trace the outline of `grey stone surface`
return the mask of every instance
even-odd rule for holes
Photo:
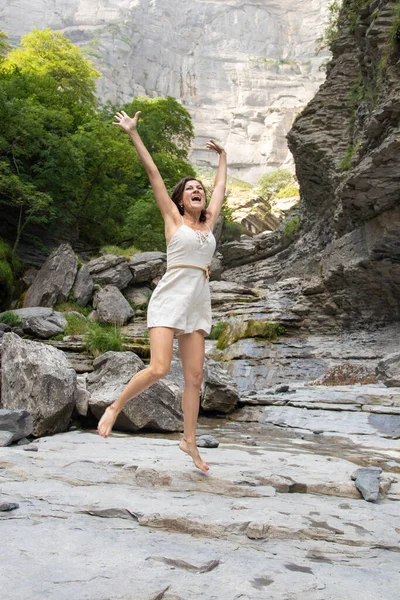
[[[77,271],[77,260],[73,251],[69,244],[62,244],[50,255],[36,277],[27,292],[24,299],[24,307],[35,307],[40,306],[47,307],[51,307],[56,304],[66,301],[73,285]]]
[[[383,382],[386,386],[391,387],[400,387],[400,352],[396,352],[386,357],[379,362],[376,368],[376,374],[378,379]]]
[[[236,384],[222,366],[215,361],[208,359],[205,364],[204,373],[204,388],[201,397],[201,406],[204,411],[215,411],[225,413],[231,412],[236,408],[239,397]]]
[[[147,286],[129,286],[123,290],[123,294],[127,299],[133,302],[136,306],[147,305],[151,296],[152,290]]]
[[[11,410],[27,410],[33,418],[33,435],[38,436],[55,433],[67,430],[75,403],[76,374],[69,366],[67,359],[62,352],[50,346],[36,342],[23,340],[13,333],[6,333],[3,338],[2,351],[2,381],[1,386],[3,408]]]
[[[379,483],[379,479],[383,469],[374,467],[376,468],[359,468],[352,474],[352,478],[355,482],[356,487],[361,493],[364,499],[369,502],[375,502],[378,500],[380,487]]]
[[[72,292],[74,298],[78,305],[84,307],[88,304],[92,297],[93,293],[93,280],[88,265],[84,263],[80,268],[77,274],[74,284]]]
[[[115,428],[129,431],[138,431],[142,429],[149,429],[153,431],[180,431],[182,427],[182,418],[179,398],[162,382],[158,382],[127,403],[117,419]],[[94,371],[87,376],[87,390],[90,395],[89,404],[91,411],[99,419],[107,406],[115,401],[125,386],[133,376],[137,372],[144,368],[144,364],[138,356],[131,352],[118,353],[114,352],[107,352],[94,361]]]
[[[117,287],[108,284],[106,287],[96,292],[93,299],[93,305],[96,310],[96,319],[102,323],[122,325],[128,322],[134,315],[134,311],[128,302]]]
[[[4,408],[0,410],[0,431],[5,431],[12,434],[12,441],[15,442],[24,438],[32,433],[33,429],[33,424],[31,415],[25,410],[12,410]]]
[[[201,600],[214,597],[216,588],[220,600],[231,600],[239,595],[252,600],[263,600],[272,589],[275,600],[288,600],[295,593],[296,600],[337,600],[340,581],[340,598],[361,596],[367,600],[396,597],[399,537],[395,502],[385,497],[380,504],[363,502],[351,478],[355,463],[341,455],[350,451],[346,441],[331,446],[321,442],[311,445],[298,438],[280,437],[277,430],[255,433],[260,445],[255,450],[244,444],[246,428],[223,428],[219,450],[205,449],[201,451],[212,467],[207,477],[193,469],[187,456],[178,450],[175,436],[146,436],[114,434],[105,441],[93,432],[71,432],[38,440],[40,461],[18,448],[2,448],[2,459],[9,464],[1,485],[8,502],[19,503],[18,519],[3,513],[2,532],[12,543],[0,546],[0,560],[8,575],[4,580],[2,593],[7,600],[38,600],[57,591],[57,600],[88,597],[92,600],[137,598],[147,600],[169,587],[164,596]],[[272,474],[286,478],[288,489],[277,494],[271,484]],[[378,449],[373,438],[360,456],[369,456]],[[37,529],[41,529],[40,546],[42,560],[37,561]],[[382,456],[399,455],[394,447],[382,451]],[[65,553],[65,546],[76,548],[74,552]]]
[[[99,272],[93,272],[92,275],[94,283],[103,286],[112,285],[116,287],[121,290],[127,287],[133,279],[132,273],[129,267],[126,258],[125,261],[106,269]]]

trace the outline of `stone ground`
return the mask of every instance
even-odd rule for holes
[[[392,600],[398,596],[400,536],[400,455],[398,441],[371,428],[360,433],[349,431],[346,421],[341,428],[341,412],[318,411],[336,415],[336,427],[317,433],[295,422],[288,425],[265,417],[276,406],[246,406],[243,410],[263,410],[264,418],[244,420],[200,419],[200,433],[211,433],[221,441],[218,449],[201,449],[211,468],[207,475],[194,470],[188,457],[177,449],[178,436],[114,434],[105,441],[93,431],[74,431],[37,440],[29,446],[0,448],[0,502],[17,502],[20,508],[0,513],[3,542],[0,546],[1,600],[240,600]],[[380,501],[371,504],[362,499],[350,476],[359,466],[383,467]],[[37,452],[24,450],[36,446]]]

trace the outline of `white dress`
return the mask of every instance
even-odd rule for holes
[[[147,315],[147,322],[148,328],[157,327],[172,327],[178,335],[200,331],[208,335],[211,329],[211,301],[208,280],[203,269],[208,269],[217,244],[211,230],[206,233],[194,230],[183,223],[182,217],[182,224],[174,234],[167,247],[167,270],[154,291],[149,303]],[[175,265],[188,265],[182,267]]]

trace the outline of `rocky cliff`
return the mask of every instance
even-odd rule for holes
[[[346,0],[341,11],[337,38],[332,47],[333,58],[327,69],[327,79],[315,97],[297,119],[288,137],[290,148],[294,155],[301,190],[300,229],[298,233],[291,227],[292,241],[283,227],[280,232],[251,241],[252,248],[246,250],[245,262],[262,258],[246,271],[245,282],[265,285],[288,276],[308,278],[313,275],[319,283],[315,288],[327,304],[327,315],[337,323],[348,325],[396,321],[400,320],[400,154],[399,150],[400,74],[399,46],[395,36],[400,23],[399,2],[380,0],[364,2]],[[231,247],[226,254],[226,263],[233,267],[243,263],[244,253]],[[226,278],[240,279],[238,268],[225,273]]]
[[[210,158],[204,150],[205,141],[214,136],[225,145],[230,157],[231,173],[254,183],[263,172],[284,164],[292,164],[285,137],[295,117],[313,96],[324,79],[320,66],[326,58],[315,55],[315,41],[324,29],[330,0],[315,0],[305,3],[288,0],[250,0],[244,3],[238,0],[162,0],[100,0],[95,3],[85,0],[32,0],[16,0],[10,3],[0,2],[1,27],[8,33],[13,43],[17,43],[21,35],[35,28],[49,27],[64,32],[72,41],[85,48],[104,76],[99,84],[99,94],[103,100],[128,101],[133,94],[150,95],[171,95],[181,100],[193,117],[196,135],[192,159],[198,165],[208,165]]]

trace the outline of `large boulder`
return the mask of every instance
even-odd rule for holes
[[[37,338],[46,339],[64,332],[64,328],[61,327],[57,324],[46,319],[42,317],[33,317],[25,320],[25,321],[22,327],[24,333]]]
[[[40,306],[47,307],[51,307],[55,304],[66,301],[74,283],[77,271],[77,260],[70,244],[62,244],[51,254],[42,267],[27,292],[24,301],[24,307],[35,307]]]
[[[93,301],[93,305],[96,310],[96,317],[98,321],[104,323],[121,325],[125,324],[134,316],[134,312],[129,303],[116,286],[109,285],[104,288],[99,290],[95,294]]]
[[[157,382],[134,399],[128,402],[118,417],[115,426],[115,428],[134,432],[143,429],[148,429],[154,431],[182,431],[182,417],[179,398],[163,383]],[[101,417],[106,407],[115,401],[132,376],[144,368],[144,364],[138,356],[131,352],[107,352],[93,362],[94,371],[87,376],[87,389],[91,396],[89,402],[90,409],[97,418]]]
[[[211,359],[206,360],[204,372],[204,383],[203,392],[201,398],[201,407],[206,411],[215,411],[223,413],[230,413],[236,409],[239,398],[237,387],[232,378],[219,363]]]
[[[90,273],[89,267],[87,265],[83,265],[79,270],[77,274],[73,288],[73,296],[78,305],[83,307],[86,306],[91,299],[93,294],[93,279]]]
[[[70,368],[68,361],[63,352],[42,343],[22,339],[13,333],[5,333],[3,337],[2,350],[2,404],[4,409],[15,410],[27,410],[33,417],[33,435],[40,436],[57,433],[67,430],[75,403],[76,383],[76,372]]]
[[[388,387],[400,387],[400,352],[396,352],[387,356],[379,362],[376,368],[376,374],[377,378],[381,381]]]

